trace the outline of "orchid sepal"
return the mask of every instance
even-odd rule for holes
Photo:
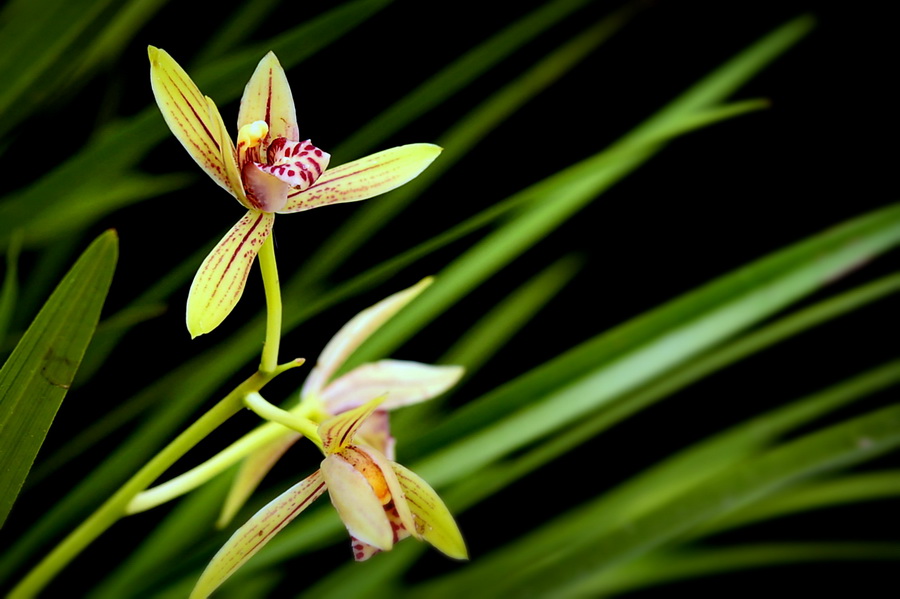
[[[465,372],[462,366],[439,366],[410,361],[392,360],[382,360],[372,363],[364,364],[333,380],[318,396],[328,406],[329,410],[337,413],[359,405],[369,398],[384,393],[386,398],[380,409],[391,410],[428,400],[445,392],[459,381]]]
[[[278,213],[294,213],[332,204],[360,201],[388,192],[406,183],[417,176],[435,160],[442,150],[439,146],[425,143],[418,143],[391,148],[327,170],[307,189],[290,192],[286,204]]]
[[[258,121],[264,121],[268,126],[268,140],[284,138],[290,141],[299,141],[299,133],[295,105],[290,87],[283,69],[274,53],[270,51],[261,59],[246,86],[241,100],[237,124],[239,130],[245,125]]]
[[[186,318],[187,326],[192,338],[212,331],[228,316],[242,295],[252,265],[260,249],[270,235],[274,218],[273,214],[250,210],[220,241],[202,263],[192,282],[188,297]]]
[[[234,533],[212,559],[198,580],[189,599],[205,599],[241,566],[265,545],[272,537],[304,510],[326,490],[325,480],[320,471],[319,470],[281,494],[259,511]]]
[[[301,398],[319,395],[325,387],[329,380],[353,352],[370,336],[388,320],[431,285],[433,281],[433,277],[426,277],[411,287],[395,293],[360,312],[344,325],[328,342],[318,358],[316,364],[305,381],[301,391]]]
[[[398,463],[392,461],[392,466],[410,506],[415,520],[415,530],[417,535],[451,558],[461,560],[468,559],[467,548],[455,520],[447,507],[431,486],[415,473]]]
[[[234,196],[234,191],[227,177],[221,154],[221,148],[218,142],[218,127],[211,116],[206,98],[187,74],[167,52],[152,46],[148,46],[148,54],[151,65],[151,86],[158,105],[165,121],[174,135],[200,167],[220,186]]]

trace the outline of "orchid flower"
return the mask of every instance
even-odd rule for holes
[[[356,560],[363,561],[379,551],[390,551],[395,543],[409,536],[426,541],[451,558],[467,560],[467,550],[457,525],[445,504],[430,486],[416,474],[385,457],[381,452],[359,440],[359,430],[384,400],[382,396],[325,421],[318,426],[325,456],[318,470],[286,491],[263,508],[235,532],[208,564],[191,594],[191,599],[204,599],[327,489],[332,503],[352,538],[352,546]]]
[[[156,101],[170,130],[205,172],[247,209],[246,213],[215,247],[203,262],[192,283],[187,304],[187,326],[192,337],[210,332],[222,322],[240,299],[252,264],[271,232],[275,214],[294,213],[330,204],[364,200],[391,190],[413,179],[436,158],[442,149],[430,144],[410,144],[389,149],[331,169],[327,169],[330,156],[307,140],[300,140],[294,101],[285,74],[275,55],[270,52],[261,60],[246,87],[240,104],[236,146],[227,133],[221,115],[211,99],[203,95],[184,70],[163,50],[150,46],[151,82]]]
[[[384,395],[385,399],[361,427],[359,436],[389,459],[394,460],[394,440],[390,433],[388,411],[427,400],[443,393],[459,381],[464,369],[460,366],[438,366],[409,361],[385,360],[363,364],[343,375],[331,380],[350,355],[385,322],[416,297],[433,281],[430,277],[409,288],[394,294],[357,314],[327,343],[302,388],[300,406],[311,407],[328,415],[336,415],[358,407],[374,397]],[[227,524],[285,452],[302,436],[298,432],[286,431],[283,435],[247,457],[234,481],[218,522],[220,528]]]

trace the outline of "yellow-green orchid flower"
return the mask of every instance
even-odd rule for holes
[[[361,426],[378,408],[384,398],[378,398],[325,421],[317,427],[325,456],[320,469],[270,502],[235,532],[209,563],[195,586],[190,599],[204,599],[327,489],[332,502],[352,538],[353,555],[357,561],[365,560],[378,551],[390,551],[395,543],[409,536],[428,542],[451,558],[467,559],[466,547],[455,521],[443,502],[427,483],[408,469],[388,459],[378,450],[359,441],[358,434]]]
[[[163,50],[150,46],[151,82],[156,101],[171,131],[205,172],[244,206],[248,211],[216,246],[202,264],[192,283],[187,304],[187,325],[192,337],[210,332],[226,318],[241,296],[254,259],[271,232],[275,214],[298,212],[330,204],[364,200],[391,190],[414,178],[436,158],[442,149],[430,144],[412,144],[392,148],[328,170],[329,154],[300,138],[294,102],[285,74],[275,55],[270,52],[261,60],[245,89],[239,108],[237,146],[231,141],[215,103],[202,94],[184,70]]]
[[[445,392],[459,381],[465,370],[460,366],[439,366],[399,360],[382,360],[361,365],[343,375],[333,379],[335,374],[355,350],[382,325],[429,286],[433,279],[427,278],[409,288],[393,294],[361,312],[348,321],[326,345],[304,384],[301,393],[301,405],[317,404],[324,413],[335,415],[357,408],[374,397],[384,395],[385,399],[358,432],[359,437],[389,459],[394,459],[394,440],[390,433],[388,411],[428,400]],[[227,524],[285,452],[301,437],[300,433],[286,431],[282,436],[249,455],[244,461],[226,500],[218,523],[220,527]]]

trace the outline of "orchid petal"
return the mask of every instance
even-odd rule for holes
[[[322,440],[324,450],[326,454],[333,454],[348,446],[352,441],[354,436],[362,424],[379,406],[384,400],[383,396],[374,399],[356,408],[337,415],[321,423],[318,428],[319,435]]]
[[[317,471],[279,496],[259,511],[235,532],[211,560],[197,582],[189,599],[202,599],[208,596],[272,538],[278,532],[325,491],[326,486],[324,477],[321,472]]]
[[[326,482],[331,501],[350,534],[359,540],[383,550],[390,550],[393,545],[393,530],[382,503],[376,495],[368,479],[351,464],[339,454],[331,454],[322,461],[321,471]]]
[[[264,171],[282,180],[292,188],[302,190],[307,188],[315,182],[325,171],[330,160],[330,154],[316,147],[308,140],[301,142],[292,142],[279,137],[271,143],[267,151],[268,164],[258,166]]]
[[[368,445],[376,449],[389,459],[394,461],[395,457],[395,438],[390,435],[390,429],[389,414],[381,408],[369,416],[358,429],[356,434],[356,438],[363,441]]]
[[[424,401],[441,394],[458,382],[465,370],[459,366],[434,366],[411,361],[389,360],[382,360],[377,362],[364,364],[331,382],[319,395],[329,412],[338,413],[355,407],[375,396],[386,394],[387,398],[379,409],[390,410]]]
[[[282,137],[290,141],[299,141],[299,132],[295,107],[290,87],[283,69],[274,53],[269,52],[258,64],[246,87],[241,100],[238,119],[238,129],[249,123],[261,120],[267,122],[269,129],[268,139],[273,140]]]
[[[223,238],[202,263],[193,281],[189,294],[187,308],[187,326],[192,338],[212,331],[226,318],[242,295],[250,269],[259,250],[271,232],[274,215],[250,210]]]
[[[436,548],[453,559],[468,559],[466,547],[454,518],[438,495],[422,478],[400,464],[392,463],[393,467],[415,520],[417,533]]]
[[[299,212],[326,205],[364,200],[391,190],[404,184],[419,175],[443,151],[440,147],[430,144],[410,144],[382,151],[328,170],[311,186],[305,190],[292,192],[288,196],[287,204],[278,212],[285,213]]]
[[[210,117],[213,126],[211,131],[215,136],[220,149],[220,155],[225,177],[231,192],[243,206],[249,209],[253,208],[245,194],[237,159],[234,145],[226,130],[224,122],[213,100],[206,97]]]
[[[265,476],[290,447],[303,436],[293,432],[286,432],[285,434],[248,455],[244,460],[230,488],[217,523],[217,527],[222,528],[229,523],[244,504]]]
[[[434,280],[430,277],[422,280],[413,286],[390,296],[359,313],[343,326],[327,344],[318,358],[316,365],[305,380],[300,396],[304,398],[312,394],[317,395],[336,371],[340,368],[352,352],[375,331],[407,304],[420,294]]]
[[[417,531],[413,515],[406,500],[404,490],[393,468],[393,462],[389,460],[379,452],[363,445],[357,445],[352,448],[366,455],[380,470],[391,496],[399,521],[405,529],[418,538],[422,538]]]
[[[290,188],[287,183],[265,171],[261,165],[251,162],[246,162],[242,169],[242,175],[247,197],[253,208],[269,213],[275,212],[280,207],[284,205]]]
[[[207,98],[199,90],[188,75],[166,51],[148,45],[148,53],[151,65],[151,86],[158,105],[166,123],[175,136],[201,168],[215,181],[228,192],[237,195],[228,177],[225,164],[222,159],[222,149],[219,143],[218,126],[210,112]]]

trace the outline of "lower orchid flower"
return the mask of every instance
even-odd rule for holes
[[[202,169],[246,208],[247,212],[204,260],[192,283],[187,304],[186,323],[192,337],[210,332],[226,318],[242,295],[251,266],[271,232],[275,214],[299,212],[330,204],[360,201],[385,193],[413,179],[437,157],[442,149],[430,144],[410,144],[389,149],[334,168],[327,169],[330,155],[306,141],[300,140],[294,100],[284,72],[275,55],[270,52],[261,60],[246,87],[240,105],[236,146],[228,135],[222,118],[214,102],[202,93],[183,69],[163,50],[150,46],[151,80],[154,95],[168,127]]]
[[[407,289],[394,294],[357,314],[328,342],[303,385],[300,405],[328,415],[336,415],[358,407],[374,397],[384,395],[385,399],[361,427],[358,434],[368,444],[389,459],[394,459],[394,440],[390,433],[388,411],[424,401],[442,394],[458,382],[465,370],[460,366],[438,366],[409,361],[385,360],[363,364],[341,376],[331,380],[353,351],[390,318],[422,292],[433,280],[428,278]],[[301,438],[300,432],[286,431],[283,435],[250,455],[245,459],[226,500],[218,524],[221,528],[226,525],[284,453]]]
[[[427,483],[408,469],[390,460],[377,450],[358,439],[361,428],[385,399],[380,397],[322,422],[318,428],[325,457],[317,471],[282,494],[259,511],[237,530],[213,558],[196,584],[190,599],[202,599],[209,595],[301,512],[327,490],[334,506],[352,538],[354,556],[359,562],[379,551],[390,551],[395,543],[409,536],[426,541],[451,558],[467,559],[467,551],[456,522],[441,499]]]

